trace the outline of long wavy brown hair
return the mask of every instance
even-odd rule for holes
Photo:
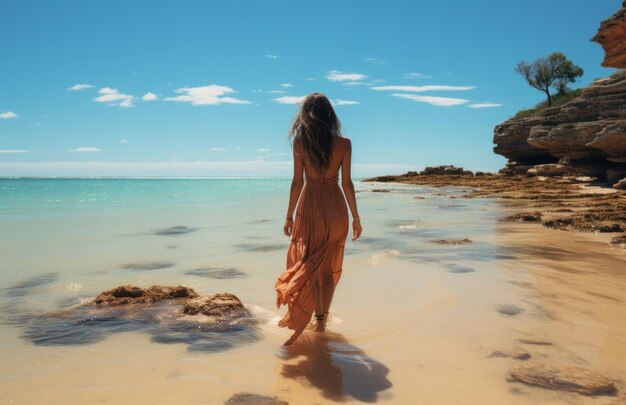
[[[336,137],[342,137],[341,130],[341,124],[328,98],[323,93],[311,93],[305,98],[297,115],[294,119],[289,133],[288,138],[292,143],[296,143],[305,154],[307,158],[307,162],[320,172],[327,167],[334,142]]]

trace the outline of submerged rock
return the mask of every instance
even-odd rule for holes
[[[466,266],[454,264],[451,264],[447,266],[449,272],[457,274],[468,273],[470,273],[475,271],[473,268]]]
[[[201,277],[220,279],[227,279],[232,278],[245,277],[247,274],[233,267],[226,268],[212,267],[204,267],[187,271],[185,274],[190,275]]]
[[[17,283],[12,286],[1,289],[4,290],[6,295],[12,297],[16,297],[25,295],[29,293],[34,289],[41,286],[53,283],[59,278],[59,273],[55,272],[50,272],[29,278]]]
[[[532,345],[545,346],[551,346],[554,344],[552,343],[547,341],[532,339],[518,339],[518,342],[522,344]]]
[[[491,353],[489,357],[500,357],[511,358],[519,360],[526,360],[532,357],[530,353],[524,348],[520,346],[516,346],[511,348],[502,350],[498,350]]]
[[[512,380],[543,387],[551,389],[571,391],[587,395],[613,395],[617,390],[614,381],[594,371],[580,367],[568,366],[561,366],[553,365],[538,361],[521,362],[514,365],[510,371],[510,376]]]
[[[174,264],[173,262],[161,261],[154,261],[156,262],[134,263],[130,263],[123,266],[124,269],[133,270],[154,270],[172,267]]]
[[[190,233],[196,230],[196,228],[192,228],[185,226],[175,226],[169,228],[161,229],[154,231],[153,234],[158,235],[178,235]]]
[[[280,400],[276,397],[266,396],[244,392],[235,394],[231,397],[224,403],[227,405],[288,405],[288,402]]]
[[[507,222],[541,222],[542,214],[539,210],[534,212],[522,212],[503,218],[502,221]]]
[[[508,304],[504,304],[497,307],[497,311],[502,314],[505,315],[514,316],[524,311],[524,309],[515,305]]]
[[[612,238],[611,243],[613,245],[626,245],[626,235],[619,235],[621,236],[614,237]]]
[[[220,351],[259,339],[258,322],[238,298],[234,294],[222,293],[200,296],[191,288],[184,286],[168,286],[156,285],[146,288],[129,285],[125,285],[103,292],[93,299],[82,304],[65,310],[50,312],[33,317],[24,326],[23,338],[37,345],[77,345],[94,343],[102,340],[111,334],[129,331],[144,331],[150,333],[153,341],[160,343],[186,343],[189,350]]]
[[[456,246],[469,244],[473,242],[469,239],[466,238],[464,239],[451,240],[445,239],[433,241],[436,243],[442,245]]]

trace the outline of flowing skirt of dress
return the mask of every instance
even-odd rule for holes
[[[344,195],[338,183],[338,176],[328,179],[307,179],[301,192],[292,229],[291,240],[287,251],[286,270],[278,278],[275,284],[277,295],[276,305],[278,309],[282,305],[288,305],[288,310],[278,323],[279,326],[294,330],[291,339],[295,340],[305,329],[314,313],[317,299],[316,283],[322,272],[331,272],[334,285],[338,284],[342,271],[345,243],[349,228],[348,211]]]

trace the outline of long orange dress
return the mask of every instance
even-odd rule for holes
[[[291,338],[295,340],[302,333],[314,314],[317,297],[315,285],[321,272],[331,271],[334,284],[338,284],[342,271],[345,243],[349,228],[348,209],[344,195],[338,183],[338,174],[332,178],[312,179],[305,175],[305,182],[299,198],[287,254],[286,269],[278,278],[275,284],[277,295],[276,307],[287,304],[289,309],[278,323],[279,327],[285,327],[295,330]]]

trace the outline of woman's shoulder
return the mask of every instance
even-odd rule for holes
[[[338,137],[337,140],[339,141],[338,144],[339,145],[343,146],[345,148],[351,146],[351,142],[350,138],[348,138],[344,136],[345,137]]]

